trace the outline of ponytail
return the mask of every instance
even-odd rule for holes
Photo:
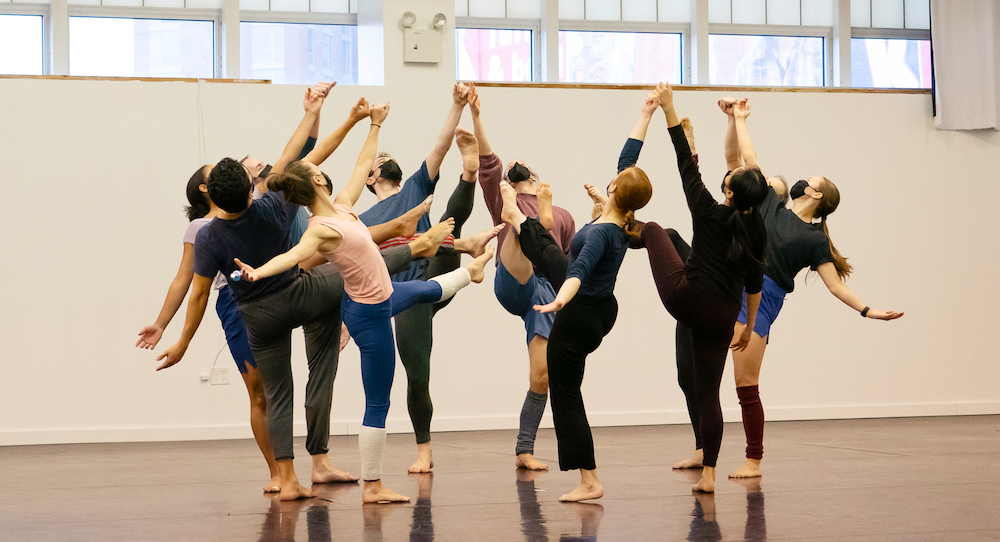
[[[833,263],[836,269],[838,275],[842,280],[846,280],[854,268],[847,262],[847,258],[840,253],[834,245],[830,236],[826,220],[827,216],[823,216],[821,222],[822,231],[826,236],[828,241],[831,254],[833,258]]]
[[[756,208],[752,207],[746,209],[733,212],[727,220],[727,224],[734,235],[727,256],[729,260],[739,262],[743,266],[764,266],[767,241],[767,234],[761,214]]]
[[[635,218],[634,210],[629,210],[625,216],[625,223],[623,227],[626,234],[630,237],[637,240],[641,238],[641,229],[638,225],[638,223]]]
[[[202,166],[191,176],[187,184],[186,190],[186,194],[189,205],[184,208],[185,213],[190,221],[204,217],[211,211],[211,206],[207,194],[200,190],[200,186],[207,183],[207,175],[203,172],[206,166]]]
[[[623,229],[628,236],[634,239],[639,239],[641,230],[635,218],[635,210],[645,207],[652,195],[652,185],[644,171],[634,166],[625,169],[615,178],[616,188],[614,198],[615,206],[624,213],[625,221]]]
[[[839,205],[840,199],[840,193],[836,186],[827,178],[821,177],[823,184],[821,188],[822,198],[816,210],[816,215],[821,218],[821,227],[828,240],[830,250],[837,273],[841,280],[845,280],[853,270],[852,266],[847,262],[847,258],[842,255],[835,247],[830,237],[827,225],[827,217],[836,210]]]
[[[289,164],[282,173],[270,176],[267,181],[268,189],[282,192],[287,201],[304,206],[310,205],[314,202],[316,195],[311,182],[312,173],[309,167],[301,161],[296,161]]]

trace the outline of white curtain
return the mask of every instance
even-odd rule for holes
[[[931,0],[931,30],[936,91],[936,128],[949,130],[1000,129],[1000,0]]]

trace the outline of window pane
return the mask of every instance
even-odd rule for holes
[[[851,27],[871,27],[871,0],[851,0]]]
[[[664,22],[690,22],[691,18],[690,10],[691,2],[686,0],[658,0],[658,13],[659,21]]]
[[[532,54],[532,32],[527,30],[478,29],[464,28],[456,29],[457,76],[459,80],[525,82],[531,82],[533,73]]]
[[[872,0],[871,9],[872,27],[879,28],[904,28],[904,8],[903,0]]]
[[[43,75],[43,63],[42,16],[6,15],[0,15],[0,74],[25,75]]]
[[[709,0],[709,23],[721,23],[723,24],[732,23],[732,7],[731,0]]]
[[[456,7],[455,5],[456,13],[456,17],[464,17],[469,15],[468,10],[469,7],[468,0],[456,0]]]
[[[559,0],[559,15],[560,19],[564,19],[583,20],[585,13],[584,0]]]
[[[930,40],[877,39],[851,39],[851,82],[854,87],[894,88],[931,88]]]
[[[661,81],[681,82],[681,34],[594,32],[559,31],[559,70],[561,82],[609,83],[614,84],[649,84]]]
[[[802,25],[811,26],[833,26],[833,12],[834,0],[802,0],[801,7],[801,11]]]
[[[215,65],[214,44],[214,22],[208,21],[75,17],[70,17],[70,76],[115,76],[213,78]]]
[[[506,13],[506,6],[504,0],[469,0],[469,16],[474,17],[505,17]]]
[[[768,0],[766,4],[767,12],[767,24],[776,25],[801,25],[800,0]]]
[[[241,62],[241,77],[256,79],[268,79],[277,84],[313,84],[319,81],[335,81],[339,84],[358,85],[357,26],[338,25],[240,22]]]
[[[905,0],[905,28],[910,29],[930,29],[930,4],[929,0]]]
[[[717,85],[809,86],[822,86],[824,82],[824,37],[755,36],[739,35],[709,35],[710,84]]]
[[[657,22],[657,5],[656,0],[622,0],[622,21],[628,21]]]
[[[542,0],[508,0],[506,4],[506,16],[512,18],[531,18],[536,19],[541,18],[542,8]]]
[[[766,2],[763,0],[740,0],[732,3],[732,22],[735,24],[766,24]]]
[[[612,20],[616,21],[621,20],[621,7],[620,2],[604,0],[586,0],[586,11],[585,15],[587,20]]]

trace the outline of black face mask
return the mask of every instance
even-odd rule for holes
[[[797,199],[805,195],[805,188],[809,186],[808,181],[804,180],[799,180],[790,188],[789,193],[789,197],[793,200]]]
[[[401,169],[395,160],[388,160],[380,166],[381,171],[380,173],[380,177],[393,182],[401,182],[402,178],[402,174]]]
[[[508,171],[508,181],[511,183],[521,182],[530,178],[530,170],[525,166],[516,162],[515,165]]]
[[[264,168],[258,176],[258,178],[262,180],[266,180],[272,169],[272,165],[266,164],[265,164]]]
[[[728,171],[730,172],[727,172],[721,184],[721,188],[720,189],[724,196],[727,188],[726,184],[726,180],[730,175],[733,171]]]
[[[325,188],[329,195],[332,195],[332,182],[330,178],[325,173],[321,172],[326,182]]]

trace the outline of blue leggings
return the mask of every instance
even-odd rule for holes
[[[389,406],[395,366],[395,351],[391,317],[419,303],[435,303],[442,297],[442,288],[437,281],[414,280],[393,283],[393,292],[389,299],[379,304],[368,304],[358,303],[345,294],[341,306],[342,318],[361,353],[361,369],[366,399],[366,405],[363,426],[384,428]]]

